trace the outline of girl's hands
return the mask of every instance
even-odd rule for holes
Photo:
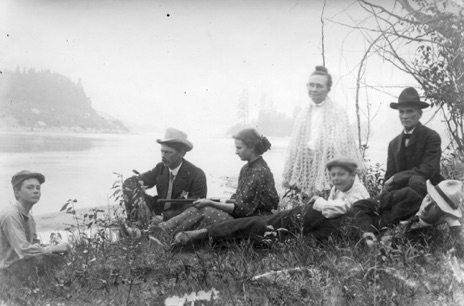
[[[213,206],[214,202],[210,200],[206,199],[200,199],[193,202],[193,206],[198,209],[210,206]]]

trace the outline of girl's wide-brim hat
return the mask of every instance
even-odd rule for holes
[[[393,102],[389,104],[392,109],[398,109],[399,106],[413,106],[418,107],[421,109],[426,108],[430,106],[428,103],[420,101],[420,98],[418,93],[414,88],[410,87],[408,87],[402,91],[398,99],[398,103]]]
[[[435,186],[427,179],[427,192],[443,212],[456,216],[458,218],[462,218],[462,212],[460,206],[463,200],[463,192],[462,188],[463,186],[461,182],[456,180],[445,180],[441,182]]]
[[[174,144],[180,144],[184,146],[186,150],[187,151],[188,151],[192,150],[193,146],[193,145],[187,138],[187,134],[177,129],[173,128],[167,128],[166,131],[164,139],[157,139],[156,141],[161,144],[167,144],[165,145]]]

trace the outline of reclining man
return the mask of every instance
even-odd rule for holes
[[[54,253],[64,253],[69,251],[69,244],[65,243],[61,243],[53,246],[41,246],[37,237],[35,223],[30,211],[35,204],[40,200],[41,192],[41,186],[45,181],[44,175],[34,172],[25,170],[15,174],[12,178],[11,182],[16,200],[16,203],[5,208],[0,212],[0,271],[9,271],[15,275],[14,271],[21,270],[24,265],[26,259],[34,258],[40,261],[42,255],[48,255]]]
[[[418,213],[406,224],[405,233],[408,238],[414,238],[418,236],[424,236],[429,237],[428,232],[430,230],[435,231],[438,225],[447,224],[449,229],[449,233],[451,237],[455,242],[454,246],[463,256],[464,252],[464,230],[461,225],[460,219],[462,218],[461,206],[464,201],[463,183],[456,180],[444,180],[434,187],[428,180],[427,184],[428,196],[422,202]]]
[[[157,141],[161,146],[161,161],[151,170],[136,176],[126,179],[123,185],[123,190],[127,214],[129,221],[139,221],[142,219],[149,220],[152,214],[159,215],[163,214],[163,220],[165,221],[179,214],[189,206],[189,204],[181,203],[158,203],[158,198],[167,199],[191,198],[192,199],[205,198],[207,193],[206,177],[203,171],[191,163],[184,159],[185,153],[193,149],[193,145],[187,138],[187,134],[179,130],[172,128],[167,128],[164,140],[158,139]],[[145,188],[151,188],[156,186],[157,196],[153,197],[145,194]],[[144,201],[151,212],[144,212],[143,208],[146,207]]]
[[[389,210],[382,210],[382,208],[394,203],[416,207],[418,211],[408,222],[405,233],[407,237],[412,230],[416,230],[447,223],[450,228],[450,233],[464,243],[464,237],[459,220],[462,216],[460,205],[462,204],[464,197],[463,198],[462,182],[454,180],[445,180],[434,186],[428,179],[427,184],[427,195],[423,198],[411,188],[404,188],[400,190],[382,194],[377,200],[378,206],[373,199],[359,201],[353,204],[352,211],[355,216],[353,223],[359,226],[366,241],[367,246],[372,249],[377,241],[375,233],[381,232],[407,218],[392,218],[391,214]],[[365,209],[365,207],[373,205],[381,209]]]
[[[418,213],[416,214],[417,218],[413,218],[410,222],[409,226],[409,230],[413,230],[426,227],[435,226],[446,223],[450,227],[450,232],[454,235],[462,235],[461,225],[460,220],[462,216],[461,206],[464,200],[463,183],[456,180],[446,180],[441,182],[437,186],[433,186],[430,181],[427,181],[427,190],[428,194],[422,202]]]
[[[182,232],[178,233],[174,238],[178,244],[185,244],[210,238],[215,240],[230,239],[244,239],[262,236],[271,229],[285,229],[288,234],[296,235],[301,234],[312,234],[318,238],[323,239],[338,231],[345,221],[343,217],[349,210],[352,204],[357,201],[369,197],[369,193],[358,178],[356,173],[357,165],[353,160],[340,158],[332,160],[325,165],[329,172],[333,186],[327,200],[316,196],[311,199],[308,204],[284,211],[268,216],[257,216],[224,221],[204,229]],[[282,230],[281,233],[285,234]]]

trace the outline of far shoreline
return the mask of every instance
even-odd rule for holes
[[[76,216],[79,226],[83,225],[83,219],[84,214],[92,214],[94,210],[103,210],[106,215],[110,216],[112,220],[114,217],[113,212],[117,209],[123,209],[117,204],[109,204],[107,205],[89,207],[77,209],[75,214],[66,213],[65,211],[47,213],[36,215],[34,217],[37,232],[64,231],[66,228],[75,227],[77,226],[75,216]]]
[[[33,127],[35,128],[29,127],[0,127],[0,133],[5,133],[16,134],[14,133],[23,134],[51,134],[49,135],[57,134],[55,135],[63,134],[70,135],[74,134],[79,135],[100,135],[98,134],[105,135],[136,135],[140,134],[132,131],[112,130],[86,129],[74,128],[41,128]]]

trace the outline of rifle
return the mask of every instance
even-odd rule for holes
[[[172,204],[190,204],[198,200],[196,199],[158,199],[158,203],[164,203],[169,202]],[[220,202],[220,199],[216,198],[211,198],[210,200],[217,202]]]

